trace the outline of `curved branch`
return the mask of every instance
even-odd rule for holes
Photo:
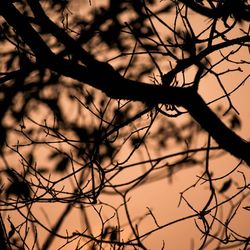
[[[194,11],[202,15],[213,19],[214,18],[221,18],[225,15],[225,11],[228,11],[226,5],[225,8],[222,4],[220,7],[214,8],[209,8],[203,5],[198,3],[194,0],[179,0]],[[250,21],[250,7],[246,5],[243,6],[246,8],[238,8],[237,11],[241,19],[248,21]],[[238,1],[240,0],[236,0]]]

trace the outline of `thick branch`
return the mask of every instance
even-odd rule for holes
[[[214,18],[220,18],[224,16],[225,15],[225,11],[227,11],[226,6],[225,8],[222,4],[220,7],[214,8],[209,8],[203,5],[198,3],[194,0],[179,0],[194,11],[204,16],[206,16],[213,19]],[[238,8],[237,10],[239,15],[241,19],[248,21],[250,21],[250,7],[247,5],[245,5],[244,8]],[[238,1],[240,0],[235,0]]]
[[[167,82],[171,82],[174,78],[176,74],[186,69],[195,64],[199,64],[202,59],[216,51],[225,48],[238,44],[243,44],[247,42],[250,42],[250,36],[246,35],[246,36],[239,37],[229,40],[216,44],[213,45],[206,48],[196,55],[193,56],[188,58],[183,59],[178,61],[176,67],[174,68],[162,77],[162,79],[163,83],[167,85]],[[249,45],[244,45],[247,46]]]
[[[202,128],[206,130],[215,140],[219,145],[222,148],[238,158],[244,160],[250,167],[250,143],[240,138],[240,137],[227,127],[224,124],[211,110],[206,104],[201,97],[197,94],[192,94],[192,101],[187,103],[183,105],[189,112],[194,119],[200,124]]]

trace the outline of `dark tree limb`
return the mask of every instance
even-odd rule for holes
[[[205,6],[201,4],[194,0],[179,0],[194,11],[204,16],[208,17],[212,19],[217,18],[223,18],[223,17],[228,10],[228,6],[226,4],[224,5],[221,4],[219,7],[211,8]],[[237,15],[239,15],[241,19],[246,21],[250,21],[250,6],[244,4],[244,6],[240,6],[243,8],[237,8]],[[236,6],[238,1],[239,2],[241,1],[239,0],[235,1],[230,1],[233,2],[231,3],[236,2]]]

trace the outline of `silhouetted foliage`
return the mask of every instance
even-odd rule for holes
[[[182,249],[185,243],[186,249],[248,249],[250,244],[248,227],[249,209],[249,186],[250,147],[247,129],[248,117],[243,114],[249,79],[250,6],[247,0],[214,0],[135,0],[76,1],[70,0],[0,0],[0,182],[0,249]],[[174,239],[168,231],[173,225],[177,225]],[[177,227],[186,223],[181,232]]]

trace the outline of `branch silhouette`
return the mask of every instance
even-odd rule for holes
[[[203,0],[177,1],[143,0],[133,1],[111,0],[104,1],[44,0],[0,0],[0,7],[0,174],[0,244],[3,249],[116,249],[121,248],[152,249],[182,249],[191,243],[193,249],[249,248],[249,226],[244,227],[250,193],[248,175],[250,163],[250,145],[240,133],[245,133],[246,118],[241,110],[245,108],[243,101],[236,98],[240,95],[246,99],[247,82],[249,78],[249,5],[246,0],[232,1]],[[177,237],[173,238],[166,231],[185,222],[184,227],[176,233]]]
[[[32,50],[36,58],[38,66],[48,68],[58,73],[72,78],[88,84],[102,91],[108,96],[115,99],[121,99],[144,102],[150,105],[163,104],[168,104],[182,106],[187,109],[190,114],[201,126],[205,130],[212,136],[222,149],[227,151],[236,157],[243,160],[250,166],[250,148],[249,143],[243,140],[231,130],[223,124],[221,120],[213,113],[195,90],[191,87],[186,88],[172,87],[168,88],[131,80],[125,78],[115,71],[113,67],[107,63],[98,61],[91,55],[87,52],[63,30],[50,21],[43,11],[38,1],[28,1],[30,4],[34,13],[39,19],[44,27],[61,42],[65,45],[68,50],[85,64],[85,66],[72,62],[54,54],[22,14],[15,8],[13,4],[6,0],[0,2],[0,13],[12,27],[16,30],[23,40]],[[177,73],[186,68],[194,64],[202,58],[216,50],[250,40],[249,35],[244,37],[226,41],[208,48],[201,52],[194,58],[190,58],[177,62],[177,66],[173,69],[171,73]],[[163,76],[163,82],[165,81]]]

